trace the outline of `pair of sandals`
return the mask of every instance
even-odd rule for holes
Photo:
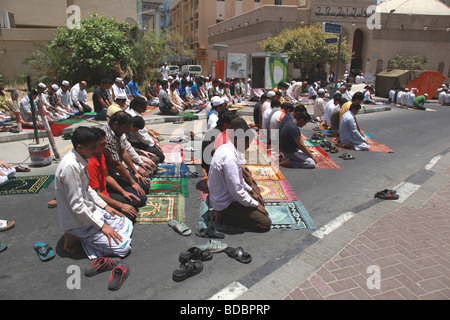
[[[321,143],[321,147],[325,148],[326,153],[327,152],[334,153],[338,153],[339,151],[336,146],[332,146],[330,142],[328,141],[323,141],[325,142]]]
[[[397,194],[395,190],[393,190],[385,189],[381,191],[376,193],[373,198],[377,198],[385,200],[395,200],[399,199],[399,195]]]
[[[90,277],[94,276],[103,272],[111,270],[110,279],[108,286],[108,290],[113,291],[119,290],[125,281],[128,277],[130,273],[130,269],[128,265],[124,263],[118,258],[101,257],[97,258],[91,266],[85,269],[85,276]]]
[[[230,257],[239,262],[244,263],[249,263],[253,260],[250,254],[244,251],[242,247],[235,248],[229,247],[224,243],[210,239],[206,244],[200,245],[195,246],[195,247],[207,252],[216,253],[220,252],[224,252]]]
[[[345,160],[351,160],[356,159],[349,153],[344,153],[340,156],[338,157],[341,158]]]
[[[311,136],[311,140],[324,140],[325,137],[324,136],[321,132],[317,132],[319,133],[315,133]]]
[[[179,258],[180,266],[173,271],[172,278],[175,282],[179,282],[185,280],[190,277],[194,276],[200,273],[203,269],[203,261],[208,261],[212,260],[213,256],[212,251],[196,247],[192,247],[186,251],[180,253]]]

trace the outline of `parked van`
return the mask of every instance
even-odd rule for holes
[[[180,70],[178,66],[174,65],[170,65],[168,66],[169,70],[169,75],[171,76],[175,76],[176,74],[180,74]]]
[[[181,74],[185,74],[189,73],[191,75],[196,75],[201,76],[202,74],[202,69],[201,65],[183,65],[181,69]]]

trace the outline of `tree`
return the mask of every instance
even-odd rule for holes
[[[94,14],[89,18],[81,21],[80,28],[59,27],[53,41],[48,45],[37,45],[37,51],[24,61],[39,72],[38,78],[53,82],[60,81],[66,79],[73,83],[86,79],[90,83],[97,83],[103,78],[113,78],[127,68],[134,69],[136,62],[132,56],[132,44],[130,40],[130,35],[135,28],[126,23],[118,22],[114,19],[106,18]]]
[[[389,61],[389,65],[388,68],[390,69],[413,70],[419,70],[423,71],[427,69],[427,57],[425,56],[413,55],[408,56],[403,54],[399,54],[401,55],[398,55],[393,59]]]
[[[322,33],[322,26],[319,24],[315,26],[301,27],[294,29],[285,29],[277,36],[266,39],[259,44],[264,51],[284,53],[289,55],[289,62],[293,62],[295,68],[300,68],[303,78],[315,70],[318,66],[322,66],[327,63],[332,64],[336,64],[337,60],[338,44],[325,44],[325,39],[333,37],[329,34]],[[351,51],[344,36],[342,42],[340,59],[342,63],[347,63],[351,58]]]

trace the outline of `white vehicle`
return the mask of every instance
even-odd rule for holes
[[[181,74],[185,74],[189,73],[191,75],[196,75],[201,76],[202,74],[202,67],[199,65],[183,65],[181,69]]]
[[[168,66],[169,70],[169,75],[171,76],[175,76],[176,74],[180,74],[180,70],[178,66],[174,65],[170,65]]]

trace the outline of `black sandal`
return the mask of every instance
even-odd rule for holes
[[[179,282],[184,280],[192,276],[199,274],[203,269],[203,264],[201,261],[183,260],[183,261],[178,269],[174,270],[172,278],[175,282]]]
[[[242,247],[234,248],[229,247],[225,249],[225,253],[230,257],[239,262],[244,263],[249,263],[253,260],[252,259],[251,255],[243,250]]]
[[[221,239],[225,238],[225,234],[217,231],[212,227],[207,227],[209,228],[203,228],[201,229],[197,232],[196,233],[197,236],[207,238],[216,238]]]
[[[196,260],[207,261],[212,260],[213,256],[211,252],[203,250],[197,247],[192,247],[185,252],[181,252],[179,256],[179,261],[182,262],[185,260]]]

